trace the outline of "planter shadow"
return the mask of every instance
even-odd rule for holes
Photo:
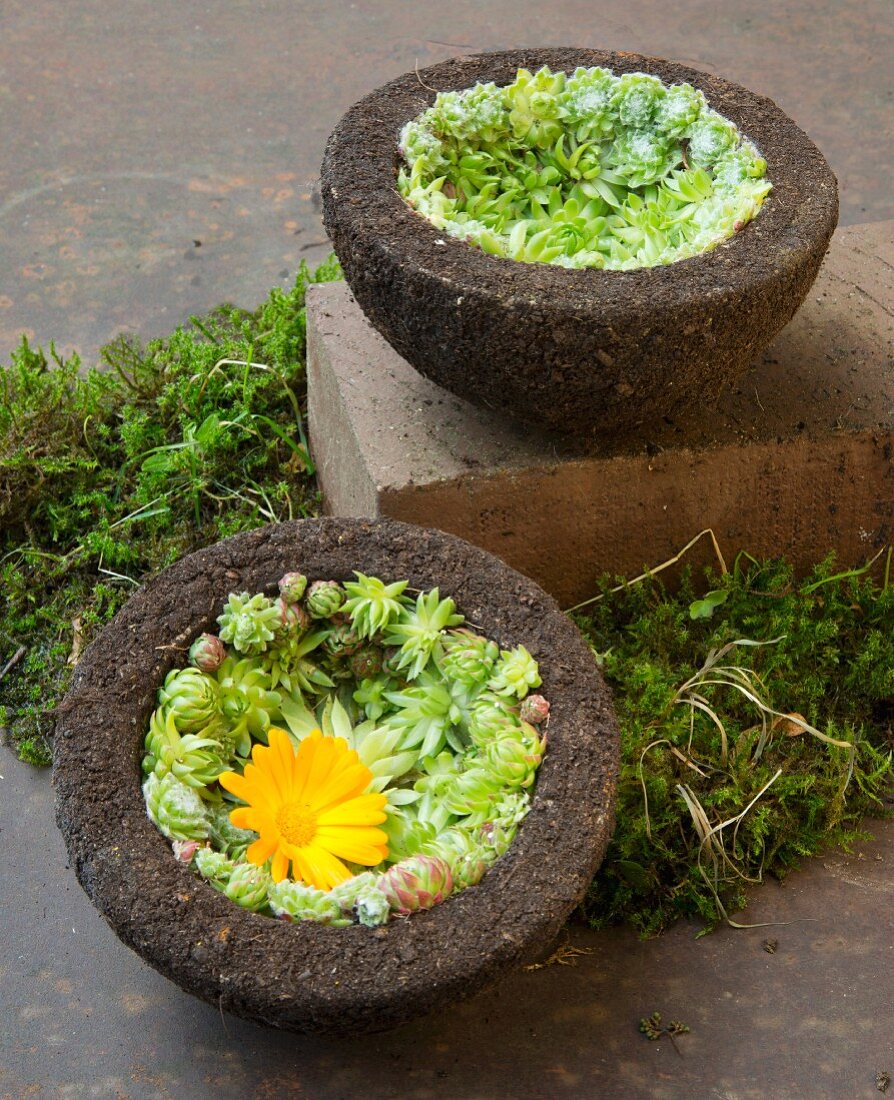
[[[343,117],[328,141],[322,169],[323,218],[354,296],[376,329],[420,373],[469,401],[506,412],[511,417],[574,437],[584,446],[675,412],[688,403],[711,401],[764,350],[802,303],[817,274],[838,217],[837,181],[821,153],[797,125],[770,100],[729,81],[658,58],[581,49],[553,48],[521,50],[453,59],[390,82],[355,104]],[[398,136],[404,124],[433,104],[435,91],[467,89],[478,81],[509,85],[521,66],[534,71],[544,65],[570,74],[578,66],[602,66],[618,74],[639,71],[655,75],[668,84],[686,82],[703,91],[710,106],[729,118],[762,153],[773,188],[759,215],[740,232],[709,252],[667,265],[630,271],[577,270],[494,257],[446,235],[411,210],[397,192]]]
[[[548,945],[579,900],[602,858],[612,829],[618,762],[617,732],[609,694],[581,635],[540,588],[493,557],[453,536],[392,521],[323,519],[279,524],[232,538],[182,560],[139,591],[86,652],[58,714],[54,768],[57,820],[80,883],[117,935],[161,973],[213,1005],[261,1023],[295,1031],[342,1035],[385,1029],[477,992]],[[548,750],[538,774],[532,808],[509,851],[489,870],[482,882],[430,910],[376,929],[282,922],[240,909],[174,859],[169,844],[147,818],[141,790],[140,760],[145,729],[165,673],[186,663],[187,646],[197,633],[212,628],[230,591],[272,591],[280,574],[298,569],[313,579],[350,579],[355,568],[387,579],[408,578],[414,588],[440,587],[475,626],[501,644],[524,644],[539,661],[544,693],[551,701]]]

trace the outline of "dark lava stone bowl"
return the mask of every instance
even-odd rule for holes
[[[793,315],[814,281],[838,218],[837,181],[817,146],[770,100],[731,82],[671,62],[635,54],[566,48],[520,50],[454,59],[392,81],[361,100],[345,114],[328,141],[322,168],[324,221],[354,296],[374,326],[419,372],[463,398],[541,427],[564,432],[586,443],[675,412],[689,402],[711,400],[752,362]],[[494,257],[441,233],[407,206],[396,190],[399,131],[432,103],[437,90],[460,90],[485,80],[507,86],[522,66],[534,71],[542,65],[569,73],[579,66],[603,66],[617,73],[641,71],[660,77],[666,84],[687,82],[702,90],[711,106],[735,123],[765,156],[773,188],[756,220],[714,250],[670,265],[633,271],[573,270]]]
[[[187,557],[141,589],[85,653],[57,719],[54,770],[57,820],[81,885],[119,937],[151,965],[189,992],[238,1015],[288,1030],[347,1035],[386,1028],[479,991],[548,945],[580,898],[602,858],[612,830],[618,761],[617,731],[608,691],[581,636],[548,595],[494,557],[451,535],[390,521],[323,519],[281,524],[238,536]],[[240,909],[174,859],[171,848],[147,817],[141,790],[140,762],[144,735],[161,681],[171,668],[185,664],[187,647],[197,632],[212,629],[229,591],[272,591],[283,572],[297,569],[316,579],[351,579],[354,569],[451,594],[470,622],[500,643],[525,645],[540,662],[544,693],[552,702],[548,750],[538,775],[532,808],[512,846],[478,884],[436,907],[377,929],[283,922]]]

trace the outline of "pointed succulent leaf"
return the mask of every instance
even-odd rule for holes
[[[281,624],[280,612],[272,600],[260,593],[252,596],[245,592],[230,595],[222,613],[218,619],[221,640],[230,644],[240,653],[249,656],[255,656],[265,651]]]
[[[379,578],[367,576],[359,572],[355,572],[356,580],[345,582],[344,587],[348,597],[342,610],[350,615],[355,630],[360,637],[371,639],[383,631],[400,616],[405,603],[401,598],[408,581],[398,581],[387,585]]]

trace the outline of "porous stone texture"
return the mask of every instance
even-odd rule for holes
[[[189,556],[141,589],[85,653],[59,714],[54,749],[57,820],[81,885],[120,938],[160,972],[211,1004],[263,1023],[297,1031],[347,1035],[385,1028],[477,992],[547,945],[581,897],[601,860],[612,829],[618,757],[617,733],[609,696],[583,639],[544,591],[490,555],[454,537],[397,523],[323,519],[269,526]],[[549,748],[539,771],[532,808],[512,846],[478,884],[433,909],[373,930],[358,925],[342,929],[276,920],[240,909],[174,859],[168,843],[147,818],[140,785],[142,743],[158,688],[169,669],[185,663],[189,643],[197,633],[212,628],[229,592],[268,590],[288,570],[301,570],[312,578],[349,579],[355,569],[387,579],[406,578],[414,588],[440,587],[479,629],[504,645],[523,644],[536,656],[550,702]]]
[[[323,219],[357,301],[378,331],[418,371],[462,398],[594,445],[610,435],[716,398],[724,385],[743,372],[793,315],[813,283],[838,217],[837,181],[818,148],[772,101],[720,78],[673,63],[636,54],[561,48],[521,50],[454,59],[390,82],[356,103],[334,128],[322,166]],[[590,269],[573,271],[547,264],[526,264],[492,256],[441,233],[407,206],[395,188],[400,128],[432,104],[437,90],[459,90],[481,81],[510,84],[520,66],[534,70],[543,65],[570,73],[578,66],[603,66],[617,73],[641,71],[659,76],[666,84],[687,82],[703,91],[710,105],[735,123],[761,150],[773,188],[758,217],[739,233],[710,252],[668,265],[625,272]]]
[[[421,377],[372,329],[344,285],[312,287],[308,299],[309,432],[328,511],[343,515],[387,515],[452,531],[493,552],[534,579],[566,606],[591,596],[603,571],[630,577],[675,555],[698,531],[711,526],[729,557],[741,549],[767,556],[785,553],[803,570],[834,548],[843,562],[858,564],[891,539],[894,499],[894,221],[838,230],[813,292],[786,329],[736,386],[726,389],[716,409],[699,403],[677,418],[660,418],[608,441],[597,455],[581,455],[561,439],[516,427],[497,412],[470,405]],[[714,560],[707,539],[687,560],[697,564]]]

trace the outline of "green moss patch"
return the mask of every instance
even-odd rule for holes
[[[22,343],[0,375],[0,586],[0,667],[25,648],[0,681],[0,721],[26,760],[48,763],[53,708],[65,690],[79,653],[145,578],[190,551],[264,522],[316,514],[319,500],[303,427],[305,352],[304,292],[309,283],[340,278],[338,263],[331,259],[311,273],[303,266],[290,290],[275,289],[255,313],[225,306],[145,346],[124,338],[103,349],[101,367],[83,370],[77,355],[65,360]]]
[[[596,928],[626,920],[648,936],[683,916],[700,920],[709,928],[746,903],[746,887],[769,874],[779,878],[827,844],[847,845],[857,836],[862,815],[888,813],[894,805],[891,752],[894,747],[894,591],[886,575],[880,587],[863,570],[837,571],[831,557],[800,583],[785,562],[758,562],[741,555],[731,573],[708,577],[709,595],[697,599],[692,575],[685,575],[680,591],[672,594],[656,579],[609,591],[578,618],[614,691],[622,741],[617,830],[583,909]]]

